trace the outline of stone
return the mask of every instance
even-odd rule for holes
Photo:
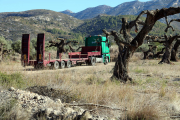
[[[92,115],[87,111],[84,111],[80,118],[80,120],[87,120],[92,119]]]
[[[7,90],[11,91],[15,91],[16,89],[13,87],[11,87]]]
[[[53,112],[53,108],[46,108],[46,110],[45,111],[47,115],[51,114]]]

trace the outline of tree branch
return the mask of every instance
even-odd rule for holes
[[[118,108],[113,108],[108,106],[96,104],[90,103],[84,103],[80,104],[66,104],[69,106],[92,106],[104,108],[114,110],[127,111],[127,109],[124,109],[120,108],[122,109]]]

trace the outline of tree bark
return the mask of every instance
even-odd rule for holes
[[[129,77],[128,72],[128,67],[130,58],[132,54],[129,52],[128,48],[126,48],[126,49],[123,54],[122,51],[120,50],[121,52],[119,52],[117,61],[116,61],[113,74],[112,78],[113,77],[114,77],[122,80],[126,82],[126,81],[130,80],[128,81],[132,81],[132,78]]]
[[[160,58],[160,54],[164,54],[165,47],[164,49],[163,47],[161,51],[156,53],[154,56],[154,58]]]
[[[153,58],[154,54],[154,51],[152,51],[158,47],[156,46],[149,45],[149,50],[144,52],[144,58],[142,59],[148,59],[151,55]]]
[[[175,43],[173,48],[171,52],[171,61],[178,62],[178,56],[177,58],[178,48],[180,44],[180,40],[177,40],[176,43]]]
[[[165,45],[165,53],[163,55],[162,60],[158,63],[160,64],[164,63],[171,64],[170,60],[171,56],[172,46],[173,41],[177,38],[180,38],[180,36],[176,35],[172,37],[170,36],[171,37],[167,37],[165,34],[165,40],[166,38]]]

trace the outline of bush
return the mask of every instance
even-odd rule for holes
[[[32,39],[30,43],[30,59],[32,59],[36,58],[36,49],[35,51],[36,43],[37,41],[34,39]],[[21,54],[21,40],[19,40],[15,41],[13,44],[12,42],[12,47],[14,51]]]
[[[0,83],[3,87],[8,88],[12,86],[18,88],[22,88],[23,87],[25,83],[21,74],[20,73],[16,73],[10,74],[0,72]]]
[[[0,43],[5,44],[7,44],[7,42],[3,36],[0,36]]]
[[[21,41],[19,39],[17,42],[16,40],[13,44],[12,42],[12,48],[15,52],[20,53],[21,53]]]
[[[11,47],[12,41],[10,41],[4,40],[6,39],[2,36],[0,36],[0,43],[4,44],[3,48],[7,50],[11,49]]]
[[[148,44],[142,44],[141,46],[137,48],[136,52],[144,52],[148,50],[149,49]]]

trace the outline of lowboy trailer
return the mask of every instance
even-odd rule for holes
[[[87,65],[91,65],[93,66],[98,62],[104,63],[106,65],[109,61],[110,63],[109,44],[109,40],[102,36],[90,36],[85,39],[85,47],[84,45],[81,49],[81,52],[72,52],[68,53],[69,58],[65,59],[62,59],[62,56],[60,52],[59,59],[51,59],[51,55],[49,52],[49,59],[47,60],[45,60],[45,34],[43,33],[41,33],[37,35],[37,48],[36,52],[37,56],[36,55],[36,60],[30,60],[30,34],[23,34],[22,37],[22,52],[21,61],[23,66],[34,66],[34,68],[39,68],[50,67],[56,69],[60,68],[62,69],[66,67],[69,68],[74,65],[80,65],[85,63]]]

